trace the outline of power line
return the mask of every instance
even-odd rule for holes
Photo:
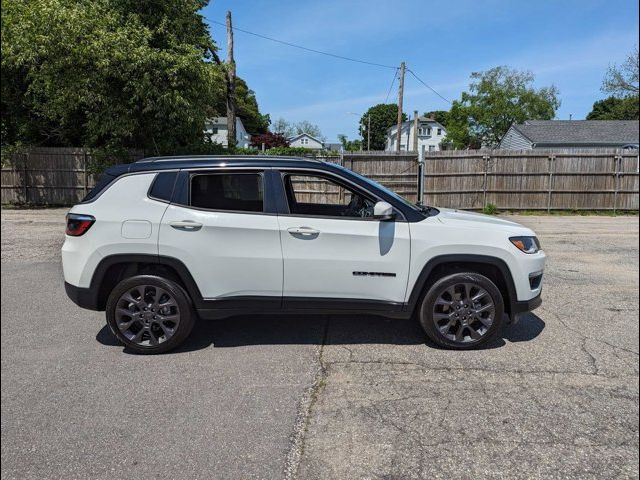
[[[398,74],[398,70],[396,67],[396,72],[395,70],[394,75],[392,81],[385,99],[385,104],[388,102],[389,96],[391,92]]]
[[[353,62],[390,69],[397,69],[397,67],[377,63],[353,58],[322,51],[306,47],[281,40],[239,28],[234,26],[234,30],[278,43],[303,50],[318,54]],[[224,23],[213,20],[209,20],[211,23],[223,26],[227,25]]]
[[[426,83],[415,74],[411,69],[407,69],[414,77],[417,80],[443,100],[450,104],[453,103],[448,99],[446,98]]]

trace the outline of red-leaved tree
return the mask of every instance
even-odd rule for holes
[[[251,146],[261,149],[264,143],[265,149],[277,147],[289,147],[289,142],[285,136],[279,133],[266,132],[268,133],[256,135],[251,136]]]

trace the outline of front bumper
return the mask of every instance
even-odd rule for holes
[[[541,293],[537,295],[537,296],[531,299],[524,301],[516,301],[511,304],[511,312],[510,319],[512,323],[517,323],[521,317],[534,310],[540,306],[542,303]]]

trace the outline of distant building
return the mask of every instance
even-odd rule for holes
[[[446,136],[446,131],[445,127],[435,120],[427,117],[418,117],[418,128],[416,133],[413,120],[403,122],[401,128],[401,132],[400,151],[412,151],[414,148],[414,136],[417,135],[419,152],[423,147],[426,152],[441,150],[441,144]],[[397,137],[397,124],[387,129],[385,151],[396,151]]]
[[[290,147],[300,147],[309,149],[314,150],[323,150],[324,146],[323,142],[310,135],[306,133],[303,133],[289,138]]]
[[[570,148],[630,148],[637,147],[639,140],[639,121],[601,120],[529,120],[521,124],[513,124],[501,140],[499,148],[516,150],[535,149]]]
[[[325,150],[327,150],[331,152],[343,152],[344,148],[342,144],[340,143],[325,143],[324,146]]]
[[[221,144],[225,147],[228,147],[228,138],[227,117],[216,117],[208,119],[205,123],[205,134],[210,135],[212,143],[213,142]],[[240,118],[236,116],[236,146],[242,148],[248,148],[250,143],[251,137],[247,132]]]

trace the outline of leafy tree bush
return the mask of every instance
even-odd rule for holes
[[[362,140],[358,139],[352,141],[348,140],[347,136],[343,134],[339,134],[337,137],[342,146],[344,151],[350,152],[359,151],[363,149]]]
[[[596,101],[593,105],[592,111],[586,117],[587,120],[640,120],[639,103],[639,99],[638,95],[630,95],[623,98],[612,96],[602,100]]]
[[[505,66],[499,66],[484,72],[475,72],[470,75],[472,80],[468,92],[463,92],[460,100],[453,101],[447,122],[447,141],[457,148],[495,147],[513,123],[521,123],[527,120],[548,120],[553,118],[560,103],[557,89],[553,86],[537,89],[533,87],[534,76],[531,72],[515,70]]]
[[[285,156],[315,156],[317,153],[317,151],[309,149],[302,147],[275,147],[265,151],[266,155]]]
[[[447,111],[442,110],[438,110],[436,111],[432,111],[424,113],[424,116],[428,118],[432,118],[446,128],[448,123],[449,116],[449,112]]]
[[[384,150],[386,144],[387,130],[389,128],[397,123],[398,108],[396,104],[378,104],[368,109],[363,115],[360,120],[360,134],[366,143],[369,139],[368,130],[369,123],[371,128],[370,140],[371,150]],[[402,116],[403,122],[407,119],[406,115],[403,112]]]
[[[206,142],[203,132],[206,117],[225,115],[225,81],[214,43],[199,10],[207,4],[207,0],[155,1],[152,6],[147,2],[136,0],[9,0],[1,2],[2,42],[2,144],[92,147],[114,152],[135,148],[158,154],[217,152],[222,147]],[[267,132],[269,116],[260,114],[254,94],[242,79],[237,79],[237,110],[250,133]]]

